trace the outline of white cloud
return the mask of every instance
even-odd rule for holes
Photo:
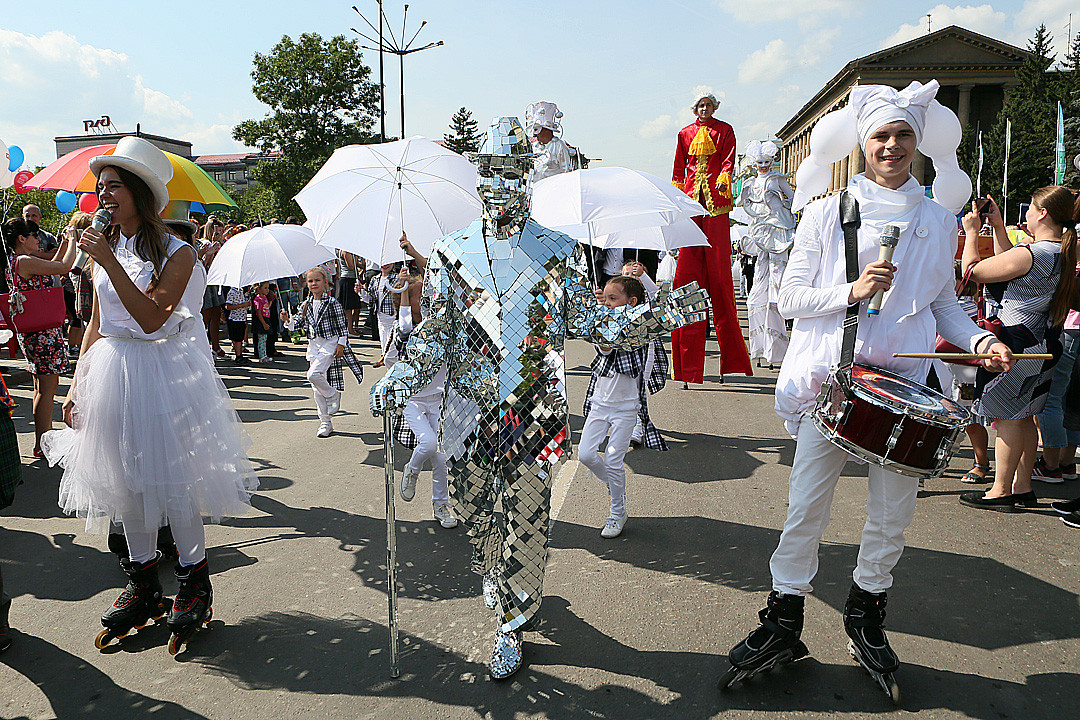
[[[646,121],[640,128],[638,132],[641,137],[647,139],[655,139],[672,134],[676,129],[676,122],[673,116],[669,114],[665,114],[659,116],[652,120]]]
[[[793,64],[793,60],[788,44],[782,39],[778,38],[769,42],[766,46],[751,53],[738,65],[738,81],[742,84],[769,84],[779,81],[788,74]]]
[[[1008,31],[1008,17],[1005,12],[995,11],[991,4],[950,6],[945,4],[940,4],[926,11],[930,14],[930,28],[936,31],[951,25],[957,25],[981,34],[1008,42],[1012,40]],[[927,20],[925,12],[916,22],[903,24],[897,31],[883,41],[881,45],[882,49],[915,39],[927,33]]]
[[[1054,50],[1059,60],[1068,50],[1067,30],[1069,23],[1069,14],[1073,13],[1072,31],[1074,38],[1080,30],[1080,17],[1075,0],[1027,0],[1015,17],[1014,26],[1014,42],[1021,47],[1026,47],[1028,41],[1033,37],[1035,28],[1044,23],[1053,37]]]
[[[719,7],[740,21],[752,24],[771,24],[779,21],[803,18],[807,16],[823,17],[833,13],[847,17],[859,11],[862,3],[857,0],[785,0],[781,2],[774,0],[716,0]]]
[[[72,35],[57,30],[38,36],[0,29],[0,97],[7,101],[5,111],[0,114],[0,139],[23,148],[29,166],[48,163],[55,158],[54,136],[82,134],[83,120],[107,114],[121,131],[131,131],[140,122],[144,131],[190,141],[196,154],[237,151],[242,147],[231,139],[231,125],[199,118],[182,102],[161,91],[146,86],[126,54],[109,49],[81,43]]]

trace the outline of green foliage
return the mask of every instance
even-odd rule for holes
[[[22,194],[16,193],[12,187],[3,190],[0,199],[3,215],[2,220],[20,217],[24,206],[30,204],[36,205],[42,210],[42,227],[55,235],[59,235],[59,230],[65,227],[72,214],[63,215],[56,209],[55,200],[57,191],[51,190],[31,190]]]
[[[1054,154],[1054,141],[1056,130],[1056,106],[1060,91],[1060,84],[1048,71],[1055,59],[1052,49],[1052,37],[1044,25],[1040,25],[1026,48],[1032,55],[1023,62],[1016,75],[1017,82],[994,126],[984,137],[986,155],[983,176],[983,192],[990,192],[999,198],[1002,185],[1005,154],[1006,120],[1012,120],[1012,138],[1009,156],[1009,183],[1008,202],[1011,208],[1018,207],[1017,203],[1026,202],[1033,191],[1053,182]]]
[[[450,126],[451,134],[444,134],[444,140],[446,147],[460,154],[467,152],[477,152],[479,144],[477,133],[478,124],[471,113],[463,105],[452,117]]]
[[[1063,106],[1066,158],[1066,170],[1064,184],[1074,189],[1080,187],[1080,175],[1072,161],[1080,152],[1080,31],[1072,40],[1068,51],[1062,61],[1059,76],[1061,101]]]
[[[378,86],[369,79],[372,70],[364,64],[357,42],[340,35],[325,40],[317,33],[304,33],[295,41],[287,35],[267,54],[255,53],[252,74],[254,96],[271,110],[262,120],[245,120],[233,129],[234,138],[265,153],[282,151],[278,158],[259,162],[252,176],[273,194],[278,216],[303,214],[292,198],[337,148],[350,144],[376,142],[379,136],[369,131],[378,117]]]

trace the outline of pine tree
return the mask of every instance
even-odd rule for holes
[[[1080,185],[1080,175],[1072,161],[1080,152],[1080,31],[1072,40],[1068,51],[1062,61],[1059,74],[1060,92],[1064,118],[1066,161],[1065,185],[1074,188]]]
[[[986,148],[986,162],[984,166],[984,191],[1000,195],[1005,155],[1005,136],[1006,120],[1012,120],[1012,138],[1009,156],[1009,186],[1008,201],[1011,208],[1018,207],[1018,202],[1026,202],[1034,190],[1052,183],[1053,178],[1057,91],[1056,84],[1047,72],[1056,59],[1052,51],[1052,37],[1044,25],[1039,25],[1026,50],[1031,54],[1022,64],[1016,74],[1017,83],[989,135],[983,137]]]
[[[476,152],[479,145],[477,134],[478,123],[473,118],[472,113],[462,106],[452,117],[450,126],[451,134],[444,134],[444,140],[446,147],[460,154],[467,152]]]

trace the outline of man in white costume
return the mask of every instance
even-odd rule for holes
[[[749,143],[745,152],[747,158],[757,168],[757,175],[753,179],[745,181],[736,204],[744,209],[750,218],[748,232],[741,245],[744,250],[756,257],[752,288],[747,298],[750,357],[771,365],[783,361],[789,340],[787,324],[777,309],[780,286],[792,243],[796,223],[791,208],[793,193],[784,175],[772,169],[778,149],[774,143],[755,140]]]
[[[818,545],[827,525],[837,479],[851,456],[817,431],[810,414],[821,385],[840,360],[844,318],[849,305],[859,303],[854,362],[881,367],[917,382],[925,381],[931,360],[894,358],[892,353],[932,351],[937,333],[956,345],[996,356],[985,363],[990,370],[1007,370],[1012,364],[1010,349],[973,323],[955,302],[953,269],[956,235],[955,215],[970,195],[972,185],[956,164],[955,151],[961,136],[956,116],[934,100],[939,84],[933,80],[925,86],[915,82],[901,92],[886,86],[853,87],[848,106],[822,119],[812,138],[811,154],[797,172],[794,209],[806,206],[779,292],[778,309],[783,316],[794,319],[790,345],[778,377],[775,407],[797,444],[791,472],[787,521],[770,563],[773,589],[760,615],[761,625],[729,652],[731,668],[721,680],[722,687],[809,652],[801,640],[804,598],[818,569]],[[904,532],[914,516],[917,481],[871,464],[867,516],[843,620],[853,653],[897,702],[900,695],[891,674],[900,665],[882,630],[887,591],[893,583],[891,572],[904,550]],[[846,191],[857,200],[861,223],[857,233],[859,278],[852,283],[846,281],[845,242],[840,220],[840,193],[806,204],[807,199],[827,190],[830,164],[850,154],[857,137],[866,157],[866,172],[853,178]],[[929,199],[909,171],[917,149],[933,159],[938,174],[934,185],[936,201]],[[893,261],[877,260],[884,225],[897,225],[901,230]],[[879,315],[868,315],[865,307],[878,290],[887,290]]]

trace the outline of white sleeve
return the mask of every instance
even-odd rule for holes
[[[796,231],[794,245],[780,285],[777,305],[779,313],[787,319],[814,317],[835,313],[847,307],[852,283],[843,283],[836,286],[820,288],[813,285],[820,272],[821,250],[822,244],[816,215],[813,211],[805,213]]]

